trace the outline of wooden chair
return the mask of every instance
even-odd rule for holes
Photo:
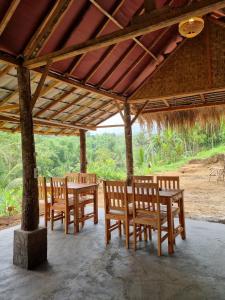
[[[180,188],[180,183],[179,176],[157,176],[156,180],[159,187],[159,189],[166,190],[179,190]]]
[[[78,221],[82,223],[82,228],[84,225],[85,220],[92,218],[94,218],[94,201],[96,196],[95,194],[95,190],[91,191],[88,194],[84,193],[83,193],[80,195],[79,204],[81,211],[81,219]],[[79,183],[92,184],[96,184],[97,182],[97,178],[96,174],[86,173],[79,173]],[[86,206],[92,204],[93,206],[93,211],[90,212],[86,214],[85,211]]]
[[[67,177],[67,181],[70,182],[76,183],[80,183],[80,173],[77,173],[73,172],[71,173],[67,173],[65,176]]]
[[[51,229],[53,230],[55,220],[56,221],[65,219],[65,231],[66,235],[68,232],[68,228],[69,224],[74,223],[74,220],[70,221],[71,210],[72,211],[74,212],[74,202],[73,197],[69,197],[68,195],[67,178],[51,178]]]
[[[105,216],[105,234],[106,246],[111,239],[111,231],[118,229],[120,238],[122,234],[121,227],[121,222],[124,222],[125,226],[126,246],[127,250],[129,247],[129,239],[130,235],[129,228],[129,223],[132,218],[132,211],[129,211],[128,201],[127,196],[127,186],[125,182],[121,181],[103,181],[104,196]],[[117,222],[111,225],[112,220]]]
[[[160,189],[163,190],[179,190],[180,188],[180,181],[179,176],[157,176],[157,183]],[[173,207],[172,206],[173,224],[173,231],[175,232],[181,225],[180,223],[175,229],[175,217],[179,217],[180,210],[179,207],[179,203],[180,199],[177,199],[176,203],[174,202],[172,203]],[[167,212],[167,209],[165,205],[161,205],[161,210],[164,210],[162,211]],[[174,244],[175,242],[175,237],[174,239]]]
[[[40,211],[44,211],[44,215],[45,227],[47,227],[48,220],[49,222],[50,220],[50,201],[48,201],[47,191],[46,184],[46,178],[44,177],[38,177],[38,189],[39,205],[39,209]]]
[[[153,183],[154,181],[154,176],[133,176],[132,178],[133,182],[138,183]]]
[[[134,236],[134,248],[136,251],[137,235],[137,226],[139,229],[141,224],[152,229],[156,229],[158,236],[158,256],[162,255],[161,245],[168,237],[168,232],[162,237],[163,228],[162,227],[164,223],[167,223],[167,217],[166,213],[161,210],[159,199],[159,191],[157,183],[137,183],[133,182],[133,214]]]

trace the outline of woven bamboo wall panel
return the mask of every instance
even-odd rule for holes
[[[132,99],[143,99],[147,98],[152,99],[160,97],[168,97],[206,89],[209,87],[207,58],[206,44],[205,31],[197,37],[186,41],[172,56],[160,69],[153,74],[141,88],[136,91],[132,97]]]
[[[212,81],[213,87],[217,88],[224,87],[225,85],[225,29],[219,26],[212,23],[211,23],[209,28],[210,36],[211,65],[212,71]]]

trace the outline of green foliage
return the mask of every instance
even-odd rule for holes
[[[150,174],[155,172],[173,170],[180,167],[190,159],[195,158],[205,158],[215,154],[225,152],[225,125],[223,122],[220,127],[215,128],[210,125],[206,128],[202,129],[197,125],[189,131],[182,132],[178,132],[170,130],[164,130],[157,134],[147,132],[143,130],[137,134],[133,134],[134,171],[136,175],[143,175]],[[22,188],[22,170],[21,157],[20,134],[14,134],[0,133],[0,215],[4,215],[9,214],[8,207],[14,207],[16,212],[20,211]],[[125,145],[124,135],[108,134],[95,135],[88,133],[87,138],[87,146],[88,172],[96,173],[99,179],[126,179]],[[55,137],[35,136],[36,143],[37,163],[40,175],[48,177],[55,176],[64,176],[66,173],[79,171],[79,137]]]

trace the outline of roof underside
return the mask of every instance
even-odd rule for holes
[[[126,99],[152,75],[159,64],[165,61],[183,39],[178,33],[177,26],[175,25],[142,36],[84,54],[52,64],[50,67],[47,79],[33,111],[35,132],[43,134],[60,134],[71,135],[78,134],[78,128],[95,129],[97,125],[116,114],[121,107],[115,104],[115,99],[120,100]],[[0,50],[2,54],[6,53],[15,58],[21,55],[31,58],[43,55],[69,46],[74,45],[111,33],[128,26],[134,17],[144,13],[144,0],[103,0],[93,1],[85,0],[61,1],[43,0],[37,1],[23,0],[19,1],[0,0],[0,20],[3,20],[13,3],[17,2],[15,11],[0,36]],[[15,67],[5,62],[0,62],[0,130],[16,132],[20,130],[19,124],[18,89]],[[182,6],[190,4],[191,0],[155,0],[156,9],[169,4],[173,7]],[[176,99],[168,99],[170,106],[190,105],[194,102],[203,100],[198,96]],[[145,109],[154,111],[167,108],[164,100],[149,101]],[[31,71],[31,87],[33,94],[41,76],[40,72]],[[51,32],[44,32],[45,26],[50,20],[53,24]],[[210,102],[215,96],[210,94],[207,96]],[[139,105],[135,104],[134,111],[140,109]],[[38,32],[42,34],[42,38],[36,38]],[[215,12],[215,16],[220,16],[220,12]],[[57,20],[51,17],[58,14]],[[218,94],[218,99],[224,95]]]

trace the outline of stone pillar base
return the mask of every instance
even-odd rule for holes
[[[47,228],[39,228],[39,229],[32,231],[14,230],[14,239],[13,260],[13,264],[21,267],[27,269],[33,269],[38,266],[47,261]]]

